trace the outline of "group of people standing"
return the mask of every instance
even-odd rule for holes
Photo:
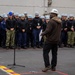
[[[62,22],[61,36],[60,46],[63,47],[61,46],[70,47],[74,47],[75,45],[75,22],[74,15],[70,14],[68,18],[67,14],[63,14],[61,18]]]
[[[46,20],[44,16],[41,16],[41,19],[38,12],[35,12],[35,16],[34,19],[32,15],[27,15],[26,11],[24,14],[20,14],[20,15],[17,13],[13,14],[15,13],[9,12],[8,15],[4,14],[2,18],[2,16],[0,16],[0,46],[4,48],[5,48],[9,49],[7,48],[12,48],[13,49],[15,47],[20,48],[24,48],[25,49],[31,47],[35,48],[38,47],[38,48],[42,47],[43,43],[42,37],[41,39],[39,35],[41,31],[44,31],[49,20],[49,18],[47,15]]]
[[[46,38],[45,36],[43,37],[39,36],[39,35],[41,31],[43,32],[46,28],[47,24],[49,21],[50,17],[48,15],[46,16],[42,16],[40,17],[38,12],[35,12],[35,17],[31,16],[33,15],[29,15],[25,12],[24,14],[21,14],[10,12],[7,14],[3,14],[3,16],[0,16],[0,46],[4,48],[12,48],[16,47],[19,48],[23,48],[25,49],[31,47],[35,48],[37,47],[39,48],[43,46],[43,42],[45,42]],[[64,47],[62,46],[69,47],[74,47],[75,41],[75,22],[74,15],[71,14],[71,16],[70,14],[68,18],[67,14],[62,14],[61,17],[58,16],[62,21],[61,35],[60,38],[59,47]],[[41,39],[39,38],[41,37]]]

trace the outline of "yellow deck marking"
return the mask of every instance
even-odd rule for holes
[[[5,72],[10,75],[21,75],[17,73],[12,70],[7,68],[7,67],[0,65],[0,69],[4,72]]]

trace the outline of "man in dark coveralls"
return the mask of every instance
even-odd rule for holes
[[[45,35],[46,36],[46,40],[43,47],[43,55],[45,67],[45,68],[41,71],[46,72],[49,70],[56,71],[57,59],[58,43],[60,38],[61,30],[61,20],[57,17],[58,15],[58,10],[56,9],[52,9],[50,13],[50,18],[51,18],[48,24],[47,25],[46,30],[40,35],[44,36]],[[52,59],[50,64],[49,60],[49,53],[51,49],[52,55]]]

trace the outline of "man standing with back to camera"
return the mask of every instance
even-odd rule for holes
[[[46,40],[44,44],[43,51],[43,56],[45,67],[45,68],[41,71],[46,72],[49,70],[56,71],[57,59],[57,57],[58,45],[59,41],[61,32],[61,20],[57,17],[58,15],[58,10],[56,9],[52,9],[50,13],[50,19],[49,23],[48,23],[45,31],[43,32],[42,32],[41,36],[45,36],[44,35],[46,36]],[[51,63],[50,65],[49,59],[49,55],[50,49],[52,53],[52,58]]]

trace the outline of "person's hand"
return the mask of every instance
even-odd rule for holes
[[[37,29],[40,29],[41,27],[42,26],[37,26]]]
[[[43,32],[39,35],[42,36],[43,36]]]
[[[25,32],[25,29],[22,29],[22,32]]]
[[[13,28],[9,29],[12,31],[15,29]]]
[[[42,34],[39,35],[42,36]]]
[[[72,26],[71,30],[74,31],[74,28]]]
[[[31,30],[32,30],[31,26],[30,29]]]
[[[65,31],[67,31],[67,28],[64,28]]]

